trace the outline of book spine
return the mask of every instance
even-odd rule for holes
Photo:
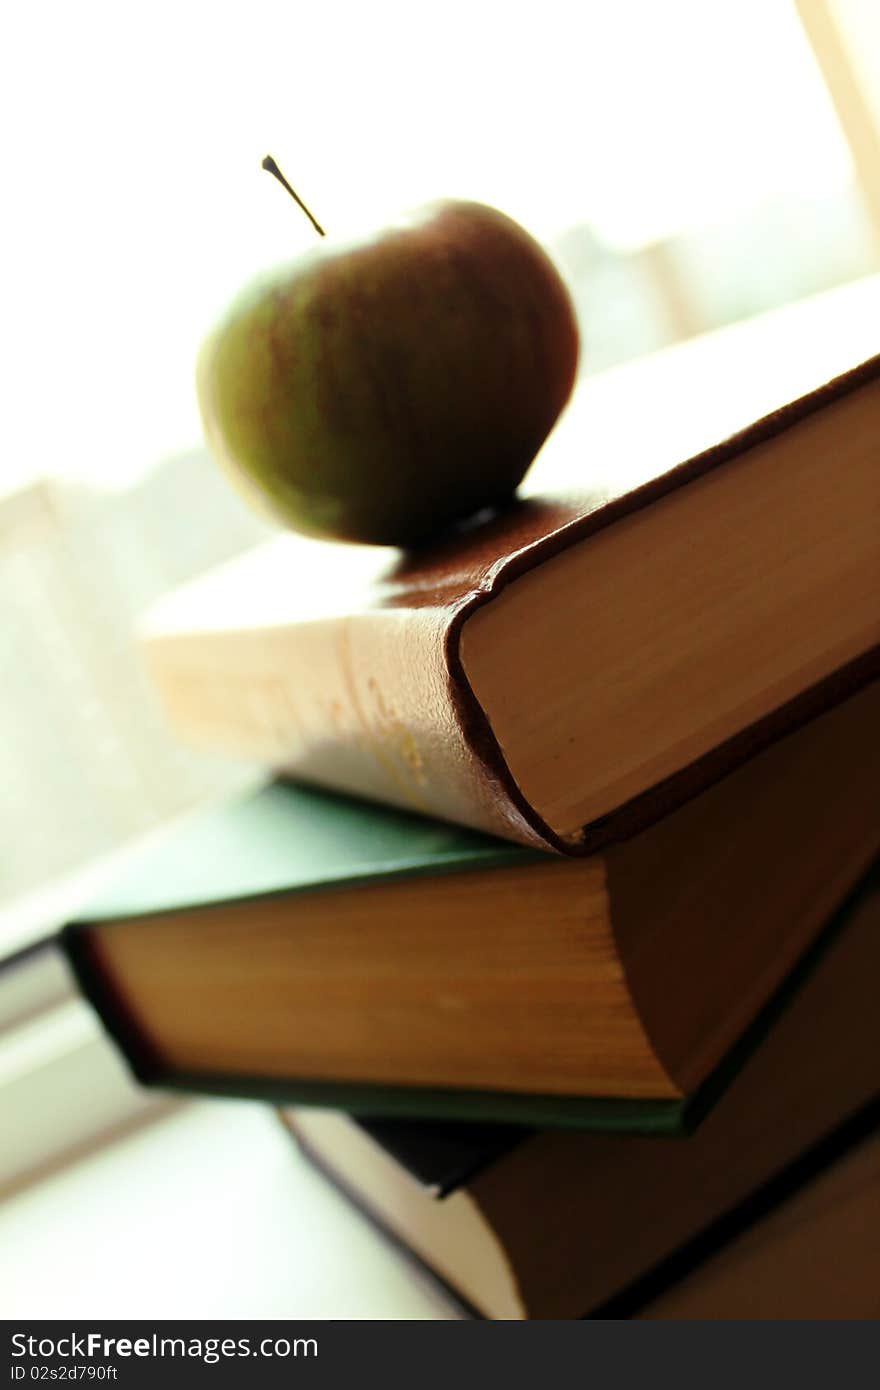
[[[462,678],[450,653],[456,616],[452,609],[377,610],[257,631],[233,631],[144,635],[142,649],[148,670],[172,726],[189,738],[267,763],[279,772],[335,790],[470,827],[533,847],[548,848],[547,840],[480,751],[480,739],[472,736],[458,687]]]

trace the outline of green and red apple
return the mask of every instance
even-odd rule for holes
[[[199,400],[208,444],[251,494],[288,526],[311,535],[354,541],[412,546],[483,509],[508,502],[571,393],[578,363],[578,331],[571,299],[555,266],[537,242],[507,215],[476,202],[446,201],[429,205],[371,235],[335,245],[329,238],[298,259],[260,276],[235,298],[202,347],[196,372]]]

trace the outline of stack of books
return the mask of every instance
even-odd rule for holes
[[[63,937],[80,981],[138,1077],[147,1085],[271,1100],[310,1158],[470,1309],[490,1318],[876,1316],[878,1141],[880,902],[874,865],[880,832],[880,366],[833,298],[690,344],[587,383],[549,441],[519,502],[414,556],[281,537],[164,600],[144,630],[144,655],[171,720],[183,734],[264,760],[275,775],[263,788],[185,824]],[[825,1276],[804,1257],[814,1243]]]

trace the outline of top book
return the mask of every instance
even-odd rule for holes
[[[517,503],[422,552],[407,554],[282,536],[166,598],[149,615],[142,633],[147,663],[172,721],[181,731],[310,781],[564,853],[579,854],[634,831],[686,799],[782,733],[852,691],[880,668],[880,360],[876,352],[880,281],[872,280],[665,351],[584,383],[546,444]]]

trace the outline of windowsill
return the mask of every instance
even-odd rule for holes
[[[120,1139],[0,1204],[0,1243],[6,1255],[0,1275],[0,1299],[5,1317],[54,1319],[317,1318],[456,1320],[458,1315],[439,1292],[305,1163],[272,1111],[257,1105],[232,1102],[190,1103]]]

